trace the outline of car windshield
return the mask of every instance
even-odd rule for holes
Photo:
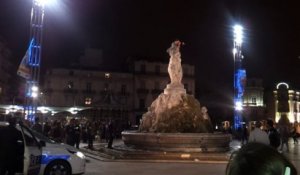
[[[45,141],[47,143],[51,143],[52,144],[57,143],[53,140],[52,140],[44,135],[36,131],[32,130],[31,130],[35,137],[39,140]]]

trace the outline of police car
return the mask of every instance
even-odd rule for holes
[[[58,174],[63,174],[67,175],[74,174],[85,174],[85,166],[86,160],[84,154],[75,148],[71,146],[63,144],[57,143],[53,141],[39,133],[32,130],[21,124],[19,124],[15,127],[22,132],[23,137],[23,141],[24,147],[24,166],[23,170],[25,175],[35,175],[39,174],[43,175]],[[0,128],[7,127],[9,123],[5,122],[0,122]]]

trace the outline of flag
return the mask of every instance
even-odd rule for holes
[[[30,43],[29,47],[26,52],[23,58],[22,59],[17,71],[17,74],[22,77],[26,79],[29,79],[31,74],[31,72],[30,68],[28,64],[28,60],[30,59],[31,51],[32,44],[33,42],[33,38]]]

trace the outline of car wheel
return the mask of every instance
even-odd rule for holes
[[[63,161],[56,161],[52,162],[48,165],[47,166],[45,170],[45,175],[71,175],[71,168],[67,162]]]

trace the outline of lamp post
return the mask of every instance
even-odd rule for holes
[[[34,122],[34,120],[37,114],[37,106],[38,104],[36,99],[38,95],[39,88],[40,68],[42,48],[42,35],[44,19],[44,10],[45,4],[49,1],[45,0],[33,0],[32,5],[31,13],[30,32],[30,43],[28,51],[28,58],[27,63],[30,69],[30,75],[28,79],[26,81],[25,110],[25,119],[27,119],[32,122]]]
[[[243,105],[243,99],[242,99],[244,91],[244,86],[246,82],[246,70],[242,68],[242,63],[243,57],[242,53],[243,33],[243,27],[240,25],[236,25],[233,27],[234,39],[233,48],[234,68],[234,99],[233,97],[234,105],[234,128],[235,130],[240,129],[243,121],[242,115]]]

